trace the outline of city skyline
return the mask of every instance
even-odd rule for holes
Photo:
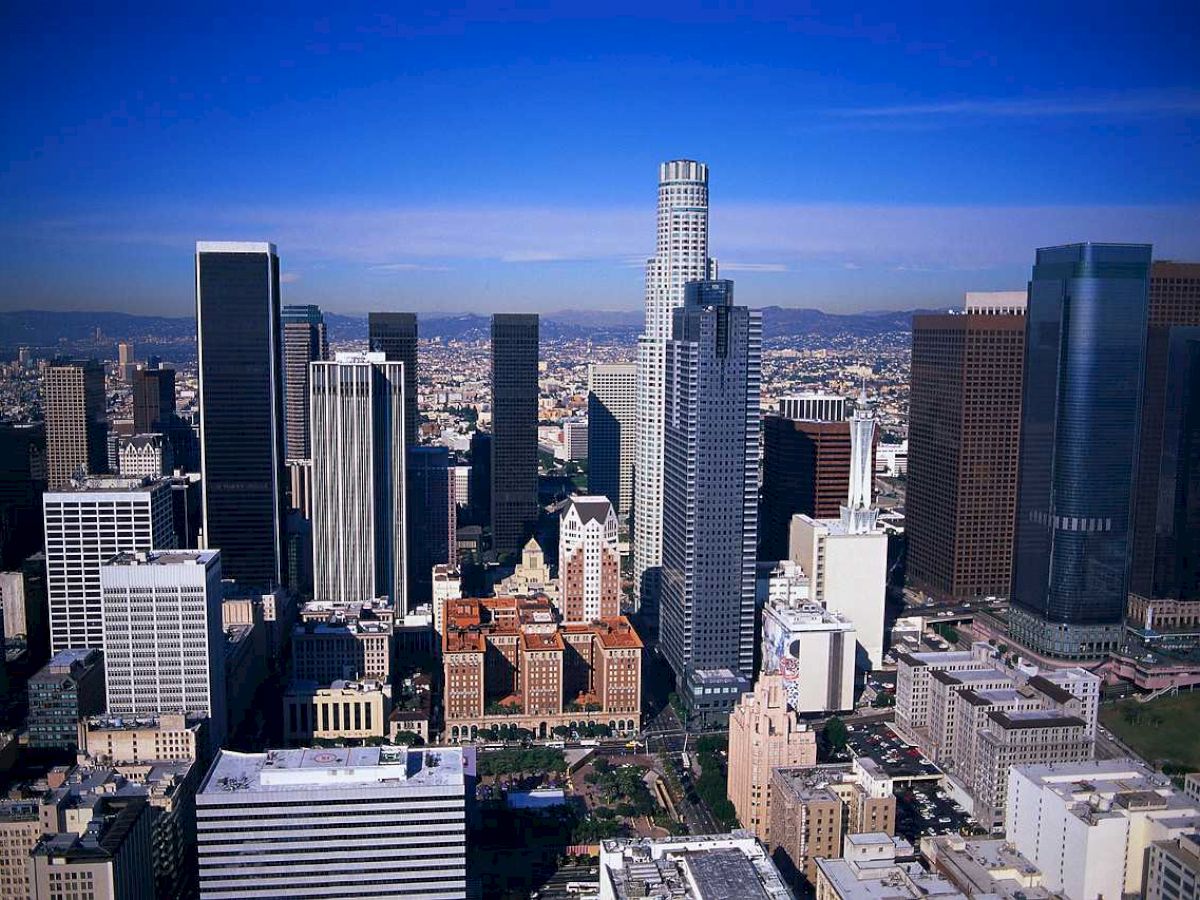
[[[633,310],[640,305],[648,174],[661,159],[690,156],[714,170],[712,252],[740,282],[747,305],[814,306],[828,311],[949,306],[965,290],[1012,289],[1025,283],[1028,248],[1087,240],[1153,243],[1163,259],[1200,255],[1200,184],[1192,164],[1200,102],[1189,63],[1187,16],[1129,10],[1089,18],[1088,41],[1062,43],[1053,36],[1079,26],[1071,9],[1039,10],[1034,34],[1019,13],[986,22],[967,9],[923,21],[883,9],[824,15],[763,7],[745,15],[710,10],[686,19],[649,10],[602,23],[564,8],[500,16],[476,7],[450,17],[223,20],[220,30],[182,16],[155,20],[71,17],[53,23],[12,14],[7,60],[16,88],[7,123],[13,149],[0,183],[10,203],[0,221],[0,309],[44,308],[186,313],[189,246],[210,237],[270,239],[281,248],[286,303],[317,303],[332,313],[530,310],[578,307]],[[105,36],[104,59],[94,59],[96,34]],[[45,66],[50,44],[62,66]],[[481,139],[446,142],[454,132]]]

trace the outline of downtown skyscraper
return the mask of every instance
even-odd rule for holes
[[[282,308],[281,317],[283,332],[283,365],[285,404],[285,459],[289,461],[310,459],[309,410],[309,367],[311,362],[328,358],[328,342],[324,318],[319,307],[314,305],[289,305]]]
[[[284,468],[282,355],[280,317],[279,260],[273,244],[262,242],[197,242],[195,257],[201,426],[201,463],[203,482],[203,526],[206,548],[220,549],[224,576],[253,585],[267,587],[282,583],[284,567]]]
[[[46,371],[44,391],[48,484],[51,491],[65,488],[77,474],[96,475],[108,471],[106,452],[108,426],[106,418],[104,369],[96,360],[78,361],[56,361]]]
[[[409,312],[370,312],[368,316],[368,346],[370,352],[384,353],[387,362],[399,362],[404,364],[405,412],[405,438],[407,448],[417,447],[419,422],[418,403],[418,327],[416,314]]]
[[[494,549],[499,557],[519,552],[536,528],[538,516],[538,451],[537,446],[539,322],[537,314],[493,314],[491,327],[492,347],[492,372],[491,517]]]
[[[633,530],[635,591],[638,608],[646,608],[652,619],[657,606],[663,547],[663,510],[664,422],[666,345],[672,334],[674,310],[682,306],[686,282],[717,278],[717,263],[709,257],[708,172],[706,164],[691,160],[674,160],[660,164],[655,253],[646,263],[646,325],[638,343],[637,370],[637,425]]]

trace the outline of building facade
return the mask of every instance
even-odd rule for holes
[[[424,446],[410,448],[407,454],[406,486],[409,519],[408,538],[408,608],[432,601],[432,577],[434,567],[456,561],[457,504],[454,495],[449,453],[446,447]]]
[[[852,710],[854,706],[856,643],[855,625],[844,617],[806,600],[794,601],[788,596],[777,599],[769,596],[762,612],[761,672],[765,675],[778,675],[782,680],[789,708],[801,714],[825,713]]]
[[[162,477],[171,475],[174,467],[174,460],[171,445],[161,433],[150,433],[118,438],[119,475],[124,478]]]
[[[43,400],[46,434],[46,461],[48,486],[51,491],[66,488],[77,474],[98,475],[108,472],[107,453],[108,426],[106,414],[104,368],[94,360],[76,362],[56,362],[46,369]]]
[[[500,557],[518,552],[535,530],[538,514],[538,448],[537,444],[539,323],[536,314],[494,314],[492,318],[492,424],[490,490],[493,548]]]
[[[309,412],[310,393],[309,384],[309,367],[312,362],[327,359],[329,352],[326,328],[320,308],[314,305],[284,305],[281,311],[283,342],[284,413],[285,423],[285,460],[310,459]]]
[[[351,681],[339,679],[324,687],[313,682],[293,681],[283,696],[284,738],[288,744],[307,744],[315,740],[365,740],[387,736],[391,706],[391,688],[380,681]]]
[[[417,447],[419,426],[418,400],[418,327],[416,314],[405,312],[373,312],[368,314],[368,346],[370,352],[383,353],[387,362],[400,363],[404,365],[404,392],[405,402],[404,429],[406,446]]]
[[[82,648],[58,651],[45,666],[31,677],[28,683],[29,705],[28,717],[29,747],[48,749],[73,749],[78,744],[77,723],[82,718],[100,713],[104,709],[105,697],[103,653],[98,649]]]
[[[629,515],[633,499],[634,459],[636,451],[637,408],[637,370],[634,364],[590,364],[588,378],[588,486],[592,493],[608,497],[622,517]]]
[[[621,595],[618,538],[619,527],[616,512],[607,497],[595,495],[581,496],[569,497],[560,518],[559,543],[559,607],[564,621],[570,623],[585,623],[619,616]]]

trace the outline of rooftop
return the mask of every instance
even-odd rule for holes
[[[618,899],[639,898],[646,900],[790,900],[792,895],[761,844],[749,832],[737,831],[728,834],[659,839],[611,840],[602,842],[602,884],[607,881]]]
[[[367,785],[402,784],[418,787],[463,786],[466,766],[464,758],[469,752],[459,748],[410,749],[402,746],[275,750],[262,753],[244,753],[222,749],[197,793],[203,797],[233,793],[282,793],[323,789],[350,789]]]
[[[151,565],[160,566],[193,565],[206,566],[218,557],[220,550],[153,550],[134,552],[122,552],[113,557],[104,564],[108,566],[132,566]]]
[[[88,477],[65,486],[56,491],[46,491],[46,497],[52,499],[66,495],[75,495],[83,493],[120,493],[149,492],[165,482],[163,479],[151,478]]]

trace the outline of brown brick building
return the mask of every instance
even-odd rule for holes
[[[906,529],[908,541],[908,581],[914,587],[942,599],[967,599],[983,596],[1007,596],[1010,592],[1023,380],[1025,325],[1023,291],[981,296],[1012,298],[1008,304],[972,304],[970,294],[965,312],[915,316],[913,324]]]

